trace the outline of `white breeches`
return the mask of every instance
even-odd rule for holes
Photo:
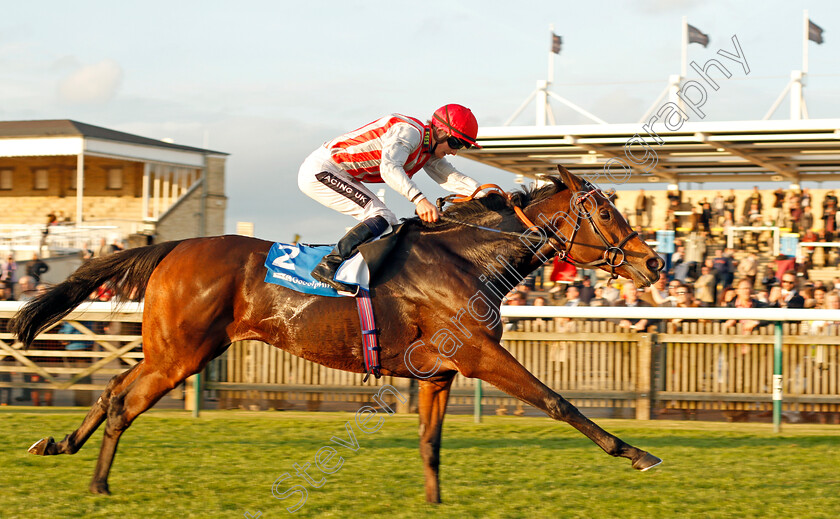
[[[305,159],[299,170],[298,185],[302,192],[324,205],[356,219],[362,221],[375,216],[383,216],[393,227],[398,221],[393,212],[363,184],[349,175],[337,164],[331,159],[329,150],[322,146],[317,149]]]

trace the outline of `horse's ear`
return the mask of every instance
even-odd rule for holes
[[[560,178],[566,186],[573,190],[578,190],[580,184],[580,180],[574,175],[561,165],[557,165],[558,173]]]

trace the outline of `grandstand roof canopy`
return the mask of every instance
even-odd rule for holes
[[[181,145],[170,142],[140,136],[71,120],[34,120],[30,121],[0,121],[0,157],[69,156],[95,156],[170,165],[171,166],[204,167],[206,156],[226,156],[227,153],[195,147]]]
[[[181,151],[208,153],[226,155],[226,153],[177,144],[118,131],[72,120],[29,120],[27,121],[0,121],[0,138],[4,139],[15,138],[46,138],[69,137],[84,137],[131,144],[157,147]]]
[[[660,144],[642,128],[642,123],[601,125],[531,126],[488,127],[479,129],[478,141],[483,149],[463,151],[460,155],[513,173],[535,178],[542,174],[556,172],[556,165],[561,164],[574,173],[584,175],[602,175],[606,163],[612,158],[619,158],[633,168],[627,183],[670,182],[790,181],[796,183],[807,180],[840,180],[840,119],[806,119],[714,122],[687,122],[677,131],[666,131],[663,124],[657,123],[653,128],[662,140]],[[626,175],[622,167],[616,163],[610,168],[613,179]],[[643,159],[645,151],[639,139],[650,145],[655,154],[650,153],[647,160]],[[628,150],[641,165],[635,164],[625,156],[625,146],[629,144]]]

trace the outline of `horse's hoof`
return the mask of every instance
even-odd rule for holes
[[[643,456],[636,460],[632,465],[633,468],[642,471],[646,471],[662,463],[662,459],[659,458],[651,454],[646,452]]]
[[[105,482],[101,483],[91,482],[89,489],[91,493],[103,495],[111,495],[108,484]]]
[[[47,455],[47,448],[55,443],[53,437],[43,438],[39,440],[29,447],[28,453],[36,455]]]

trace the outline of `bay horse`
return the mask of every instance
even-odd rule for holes
[[[601,268],[644,287],[657,280],[664,261],[635,233],[603,192],[559,166],[559,175],[545,177],[547,185],[515,192],[505,197],[496,193],[448,207],[433,225],[413,218],[406,221],[396,243],[370,286],[379,329],[381,374],[419,379],[420,451],[424,467],[426,501],[440,503],[439,474],[441,433],[451,385],[456,374],[477,378],[541,410],[553,419],[567,422],[612,456],[628,458],[635,469],[647,470],[662,460],[630,445],[596,425],[569,402],[538,380],[500,345],[503,327],[497,315],[505,293],[556,253],[578,265]],[[364,373],[359,321],[354,299],[307,295],[265,282],[265,261],[271,242],[231,235],[161,243],[119,252],[85,263],[66,280],[26,304],[9,324],[12,332],[27,347],[39,333],[61,320],[96,288],[106,283],[121,297],[145,298],[142,329],[144,359],[112,379],[78,428],[57,443],[52,437],[39,440],[28,451],[38,455],[74,454],[104,421],[104,435],[89,491],[109,495],[108,477],[120,437],[136,418],[187,377],[198,372],[235,341],[259,340],[329,368]],[[461,333],[446,340],[461,342],[457,351],[441,354],[439,331],[456,329]]]

